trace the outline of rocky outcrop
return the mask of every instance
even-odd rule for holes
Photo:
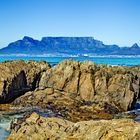
[[[134,72],[131,68],[116,66],[113,67],[108,65],[98,65],[89,61],[81,62],[70,60],[65,60],[54,67],[43,73],[43,74],[39,83],[39,89],[52,88],[65,92],[71,96],[77,99],[99,103],[108,104],[112,106],[118,110],[119,111],[126,111],[130,109],[132,109],[131,108],[138,97],[140,92],[139,88],[140,86],[139,85],[140,81],[138,77],[138,73]]]
[[[53,93],[59,92],[59,97],[62,94],[75,101],[87,103],[91,105],[96,104],[100,110],[104,110],[109,113],[115,113],[130,110],[138,97],[140,92],[140,80],[139,69],[138,67],[132,68],[116,66],[104,65],[98,65],[92,62],[88,61],[81,62],[72,60],[65,60],[60,63],[54,67],[50,68],[49,64],[43,61],[39,62],[31,61],[26,62],[22,61],[14,61],[1,63],[0,66],[1,73],[0,74],[1,79],[0,80],[0,85],[1,103],[7,101],[13,100],[14,98],[19,96],[28,91],[36,90],[35,91],[52,89]],[[39,92],[33,92],[28,99],[30,103],[30,101],[34,95]],[[41,97],[42,99],[40,105],[46,98]],[[24,95],[23,100],[26,104],[26,100],[24,101]]]
[[[109,120],[93,121],[94,120],[86,121],[82,121],[77,123],[73,123],[60,118],[46,118],[42,117],[35,113],[32,113],[29,117],[25,119],[25,121],[19,123],[19,122],[15,120],[11,126],[12,130],[12,132],[9,137],[8,140],[17,140],[21,139],[24,140],[32,139],[36,140],[41,139],[47,139],[52,140],[56,139],[61,140],[90,140],[125,140],[123,139],[130,140],[139,140],[140,138],[140,124],[128,119],[113,120]]]
[[[78,91],[78,82],[80,73],[79,68],[80,70],[79,65],[80,63],[77,61],[69,60],[71,61],[68,60],[64,61],[60,63],[56,66],[44,73],[44,74],[41,79],[39,84],[39,88],[42,89],[48,87],[53,87],[54,89],[63,90],[69,93],[77,93]]]
[[[1,63],[0,64],[0,103],[3,103],[8,102],[12,100],[16,97],[17,97],[30,90],[34,90],[37,86],[42,73],[44,71],[50,68],[49,64],[44,61],[37,62],[33,61],[29,61],[25,62],[26,61],[22,61],[18,60],[20,61],[9,61]]]
[[[110,119],[114,118],[115,114],[120,112],[124,112],[132,108],[139,94],[139,71],[135,68],[120,67],[118,66],[113,67],[108,65],[98,65],[89,61],[81,62],[70,60],[66,60],[53,67],[48,69],[42,72],[40,80],[36,90],[28,92],[24,95],[18,98],[10,104],[13,106],[20,107],[39,107],[45,109],[50,109],[57,114],[70,121],[75,122],[93,119]]]
[[[3,110],[14,112],[26,112],[26,117],[14,121],[11,126],[12,132],[8,140],[17,139],[62,139],[71,140],[69,139],[84,140],[88,139],[95,140],[129,139],[131,140],[140,139],[139,130],[140,132],[140,124],[130,120],[125,119],[115,120],[111,120],[114,118],[124,118],[128,117],[133,117],[133,115],[122,114],[118,112],[124,112],[131,109],[136,101],[140,96],[140,67],[131,67],[133,68],[105,65],[98,65],[89,61],[82,62],[71,60],[66,60],[51,68],[49,64],[43,61],[38,62],[32,61],[11,61],[0,63],[0,103],[11,103],[9,104],[0,104],[0,110],[5,111]],[[37,113],[43,114],[38,110],[51,111],[53,114],[52,118],[44,118],[35,113],[29,116],[29,112],[34,110],[34,107]]]

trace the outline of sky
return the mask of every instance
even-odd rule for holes
[[[0,0],[0,48],[5,47],[11,42],[21,39],[25,36],[29,36],[39,40],[43,37],[50,36],[90,36],[102,41],[106,44],[116,44],[120,46],[132,46],[132,44],[137,43],[140,45],[140,0]]]

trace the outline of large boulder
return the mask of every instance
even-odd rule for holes
[[[108,140],[139,140],[140,138],[140,123],[137,123],[132,120],[126,119],[122,119],[118,120],[116,119],[112,120],[108,120],[92,121],[94,120],[87,121],[83,121],[75,123],[59,118],[46,118],[42,117],[35,113],[32,113],[31,115],[22,122],[14,121],[12,125],[11,126],[12,132],[9,137],[8,140],[20,140],[18,139],[27,140],[32,139],[36,140],[41,139],[47,139],[52,140],[56,139],[61,140]]]
[[[50,68],[49,64],[44,61],[37,62],[35,61],[29,61],[25,62],[25,61],[18,60],[16,61],[9,61],[0,63],[0,103],[3,103],[8,102],[12,100],[16,97],[17,97],[30,90],[34,90],[38,85],[38,83],[43,71],[45,71]]]
[[[69,93],[77,93],[78,91],[78,84],[80,72],[79,67],[80,62],[72,60],[66,60],[62,62],[57,65],[44,73],[40,81],[39,86],[40,89],[43,89],[47,87],[53,87],[54,89],[61,90],[65,91]]]
[[[123,75],[121,74],[119,75],[120,74],[116,75],[112,76],[113,77],[109,79],[108,84],[108,95],[115,104],[121,108],[125,111],[131,108],[132,104],[136,98],[136,93],[134,89],[133,88],[133,84],[134,80],[133,76],[127,74]]]

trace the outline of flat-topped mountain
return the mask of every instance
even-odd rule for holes
[[[0,49],[0,54],[20,54],[35,55],[52,54],[59,55],[63,54],[70,55],[81,55],[85,54],[94,55],[140,55],[140,47],[136,43],[131,47],[120,47],[117,45],[105,45],[103,42],[96,40],[92,37],[43,37],[41,40],[41,41],[33,39],[33,38],[25,36],[22,40],[19,40],[15,42],[9,44],[7,47]]]

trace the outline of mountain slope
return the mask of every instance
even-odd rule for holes
[[[21,40],[19,40],[15,42],[9,44],[7,47],[0,49],[0,54],[22,54],[33,55],[52,54],[73,54],[71,55],[78,54],[82,54],[101,55],[140,55],[140,47],[136,44],[135,44],[131,47],[123,47],[123,48],[116,45],[107,45],[103,44],[103,42],[96,40],[92,37],[43,37],[41,41],[36,40],[32,38],[26,36]]]

